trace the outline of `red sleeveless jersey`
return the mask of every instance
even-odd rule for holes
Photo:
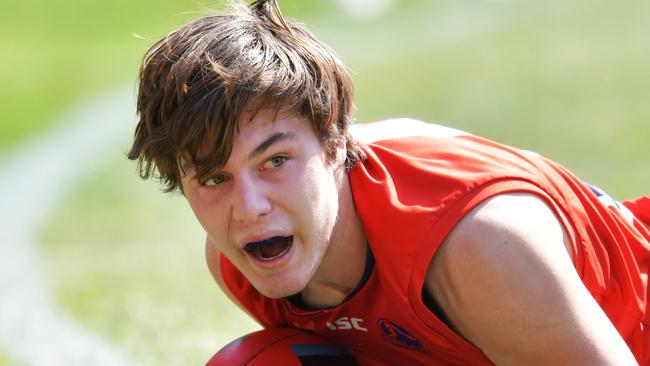
[[[319,310],[302,310],[286,299],[270,299],[261,295],[225,257],[221,256],[221,270],[224,281],[235,297],[263,326],[292,326],[315,332],[348,348],[365,365],[492,365],[479,349],[452,331],[426,307],[422,299],[422,290],[429,263],[446,235],[461,218],[479,203],[495,195],[511,192],[529,192],[544,199],[560,219],[573,246],[576,269],[584,284],[621,334],[641,365],[650,366],[650,321],[648,275],[650,263],[650,199],[646,197],[620,204],[596,188],[584,183],[561,166],[536,154],[516,149],[458,131],[405,119],[399,119],[360,128],[357,133],[364,141],[373,141],[364,145],[368,158],[348,174],[353,194],[375,263],[367,279],[353,296],[334,308]]]

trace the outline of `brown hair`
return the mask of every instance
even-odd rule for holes
[[[257,0],[249,6],[238,1],[230,1],[229,9],[204,16],[183,26],[152,46],[145,55],[140,69],[137,108],[139,119],[129,159],[138,161],[139,174],[144,180],[156,175],[169,192],[181,187],[180,182],[184,172],[180,162],[181,156],[195,167],[198,181],[207,181],[214,170],[225,164],[232,149],[233,137],[246,110],[256,111],[262,108],[287,109],[309,120],[329,156],[333,157],[337,142],[346,139],[348,154],[345,167],[352,168],[364,156],[362,150],[349,136],[348,127],[351,122],[353,87],[351,79],[342,63],[332,50],[317,39],[302,25],[284,18],[275,0]]]

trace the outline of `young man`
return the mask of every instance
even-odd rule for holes
[[[210,271],[225,293],[264,326],[292,326],[315,332],[346,346],[366,365],[490,365],[650,365],[650,323],[648,273],[650,262],[650,198],[618,203],[548,159],[455,130],[401,118],[357,127],[350,133],[353,85],[337,56],[301,26],[283,18],[275,1],[259,0],[249,6],[234,3],[231,9],[190,22],[151,47],[141,67],[138,106],[140,117],[130,158],[139,160],[141,176],[148,178],[157,172],[170,191],[180,188],[207,234],[206,257]]]

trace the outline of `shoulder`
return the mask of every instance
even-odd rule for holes
[[[429,123],[409,118],[396,118],[375,122],[351,125],[350,131],[355,140],[364,143],[371,143],[379,141],[409,137],[416,137],[420,136],[429,137],[451,137],[455,136],[466,135],[467,133],[459,130],[437,124]]]
[[[488,199],[476,207],[461,219],[448,236],[445,241],[454,245],[444,245],[445,252],[451,255],[464,254],[461,258],[449,257],[449,259],[467,259],[469,255],[475,254],[480,256],[509,254],[513,251],[526,251],[531,254],[551,256],[567,265],[572,265],[568,260],[573,255],[566,242],[566,237],[564,229],[552,210],[543,199],[531,193],[503,193]],[[489,238],[489,245],[485,240]],[[538,243],[543,246],[537,248]],[[547,243],[553,243],[558,245],[551,245]]]
[[[222,291],[230,300],[232,302],[254,319],[256,319],[250,312],[230,289],[226,283],[222,274],[221,267],[221,253],[209,239],[206,239],[205,250],[205,255],[206,261],[209,271],[216,283]]]
[[[431,261],[425,285],[447,315],[456,331],[480,348],[497,364],[590,364],[594,365],[633,362],[633,357],[612,325],[581,282],[564,242],[564,230],[554,213],[541,198],[526,193],[512,193],[495,196],[476,207],[455,226]]]
[[[210,273],[216,283],[223,292],[228,296],[230,300],[237,304],[241,306],[232,292],[229,288],[224,279],[222,274],[221,267],[221,252],[217,249],[215,245],[211,243],[210,239],[206,239],[205,248],[205,253],[206,263],[208,267]]]

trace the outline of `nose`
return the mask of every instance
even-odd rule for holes
[[[262,216],[268,214],[271,210],[272,205],[265,191],[263,184],[257,182],[253,179],[249,178],[241,178],[234,182],[232,193],[232,208],[231,206],[232,217],[236,222],[243,223],[253,222]]]

